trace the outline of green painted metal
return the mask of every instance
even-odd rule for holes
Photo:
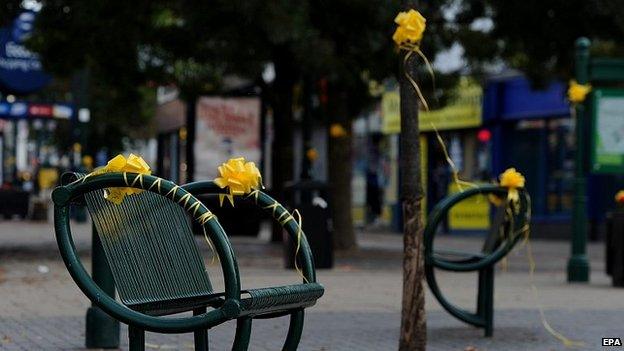
[[[104,312],[96,305],[92,303],[91,307],[87,310],[85,343],[87,348],[119,348],[120,336],[120,327],[119,322]],[[92,229],[92,277],[94,282],[105,292],[111,297],[115,297],[115,286],[111,271],[102,246],[101,242],[94,226]]]
[[[585,156],[587,144],[585,138],[586,131],[584,127],[586,122],[587,117],[585,104],[576,104],[576,142],[577,148],[575,159],[574,200],[573,206],[572,239],[571,256],[568,261],[567,268],[567,278],[569,282],[589,282],[589,262],[586,255],[587,225],[586,160]],[[590,41],[586,38],[579,38],[576,42],[575,73],[575,78],[579,84],[585,84],[590,81],[589,70],[589,55]]]
[[[214,292],[184,209],[169,199],[156,193],[146,192],[129,196],[119,205],[105,199],[102,191],[88,192],[84,197],[91,217],[98,230],[106,254],[110,262],[120,299],[126,305],[133,309],[152,314],[164,313],[169,315],[176,307],[187,311],[191,306],[188,300],[197,300]],[[186,303],[180,304],[181,299]]]
[[[209,351],[209,345],[208,332],[207,328],[202,330],[196,330],[194,333],[194,346],[196,351]],[[206,313],[207,309],[204,307],[200,307],[202,308],[197,308],[193,310],[193,315],[197,316]]]
[[[473,196],[492,194],[503,198],[507,197],[507,189],[492,185],[486,185],[467,189],[447,197],[438,203],[429,215],[424,232],[425,275],[429,286],[432,293],[443,307],[452,315],[464,322],[485,329],[485,336],[491,336],[493,331],[493,313],[494,265],[508,254],[522,237],[519,233],[510,232],[512,226],[515,231],[530,223],[530,198],[527,191],[523,189],[520,190],[520,202],[518,211],[510,218],[506,217],[504,209],[500,209],[495,218],[500,217],[493,224],[482,253],[477,254],[452,251],[435,251],[434,246],[434,238],[439,225],[443,222],[451,208],[461,201]],[[435,276],[435,268],[449,271],[460,272],[468,272],[477,271],[479,276],[478,281],[477,307],[475,312],[468,311],[451,303],[442,293]],[[448,259],[444,255],[458,255],[459,259]],[[504,229],[502,238],[499,229],[502,225]],[[513,226],[509,225],[513,219]]]
[[[192,183],[180,187],[171,182],[152,176],[127,173],[107,173],[85,178],[57,188],[52,195],[55,206],[55,230],[60,252],[70,274],[79,287],[95,305],[116,319],[132,326],[131,344],[139,350],[144,330],[168,333],[195,332],[197,349],[208,348],[207,329],[232,319],[238,319],[237,328],[236,349],[245,350],[248,346],[252,318],[271,318],[290,315],[291,321],[284,349],[293,350],[297,348],[303,328],[303,309],[312,305],[324,294],[324,288],[317,283],[311,251],[304,234],[295,219],[283,206],[260,190],[241,199],[245,201],[253,201],[280,222],[293,240],[300,240],[303,284],[245,290],[241,292],[238,268],[233,250],[228,239],[216,218],[192,194],[217,194],[224,191],[211,182]],[[225,288],[224,293],[213,293],[210,285],[199,281],[200,290],[189,291],[182,287],[174,289],[165,286],[157,296],[155,290],[162,281],[156,283],[143,281],[148,288],[140,287],[143,272],[129,266],[132,262],[125,257],[115,256],[116,245],[124,248],[123,240],[135,240],[131,245],[125,245],[129,256],[143,257],[153,254],[137,246],[152,247],[156,254],[163,252],[161,238],[139,238],[149,232],[164,236],[157,226],[167,227],[168,216],[143,217],[140,212],[128,218],[128,214],[139,209],[137,201],[145,201],[145,212],[157,212],[165,207],[169,213],[174,213],[173,208],[154,202],[152,192],[180,206],[191,218],[200,222],[213,243],[222,268]],[[79,201],[84,198],[92,204],[92,215],[97,226],[99,217],[115,217],[117,221],[102,221],[99,225],[99,238],[104,239],[104,250],[109,261],[115,260],[126,261],[124,266],[115,266],[121,262],[112,263],[115,279],[120,293],[121,303],[117,301],[96,284],[87,273],[76,253],[72,240],[69,222],[69,206],[74,201]],[[107,188],[129,186],[147,191],[137,195],[132,195],[123,201],[128,205],[111,209],[102,204],[94,206],[94,193],[98,196]],[[162,318],[158,316],[190,310],[194,311],[194,316]],[[182,275],[188,279],[203,279],[190,271]],[[105,235],[126,234],[126,238],[117,238],[118,243]],[[186,235],[184,225],[177,223],[175,230],[183,229],[181,235]],[[130,221],[137,218],[142,218],[142,226]],[[119,227],[131,228],[132,233],[119,229]],[[158,271],[164,275],[176,272]],[[205,312],[205,307],[211,307],[211,311]],[[187,284],[199,284],[195,281]]]
[[[289,328],[286,340],[282,349],[284,351],[296,351],[301,338],[304,321],[304,309],[299,309],[292,313],[290,321]]]
[[[239,318],[237,321],[237,326],[236,330],[234,343],[232,349],[234,351],[243,351],[247,350],[250,340],[251,333],[252,327],[252,321],[253,321],[251,317],[244,318]]]
[[[624,81],[624,60],[611,58],[594,58],[589,61],[589,65],[588,69],[591,79],[589,80],[605,82],[620,82]],[[589,46],[589,41],[585,38],[581,38],[577,40],[577,50],[579,50],[579,44]]]
[[[251,201],[255,203],[274,218],[278,220],[287,218],[289,213],[286,209],[274,199],[262,191],[242,197],[235,197],[235,201]],[[307,281],[311,283],[316,281],[316,275],[314,267],[313,257],[305,234],[301,230],[301,247],[299,252],[302,262],[302,272]],[[227,191],[218,187],[213,181],[200,181],[183,185],[182,188],[194,195],[205,194],[225,194]],[[300,228],[297,222],[293,219],[283,224],[284,229],[294,242],[298,242],[298,233]]]
[[[145,351],[145,331],[130,324],[128,329],[129,339],[129,351]]]

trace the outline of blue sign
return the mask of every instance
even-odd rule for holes
[[[37,119],[41,118],[46,119],[50,118],[68,120],[74,117],[74,107],[72,104],[62,103],[31,103],[19,101],[16,102],[0,101],[0,119],[21,119],[26,118],[33,119]]]
[[[17,102],[12,104],[10,108],[9,115],[13,117],[25,117],[28,113],[28,106],[26,103],[18,102]]]
[[[52,79],[43,71],[41,63],[37,54],[30,51],[23,45],[24,42],[32,32],[35,18],[35,13],[31,11],[22,12],[14,21],[10,28],[0,29],[0,85],[11,92],[20,94],[33,92],[42,88]]]

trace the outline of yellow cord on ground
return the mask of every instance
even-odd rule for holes
[[[532,290],[536,305],[539,311],[541,322],[546,331],[562,343],[567,348],[582,347],[586,345],[583,341],[572,340],[553,328],[546,319],[545,313],[540,301],[537,288],[534,281],[534,273],[536,265],[533,255],[531,245],[528,236],[528,230],[527,232],[525,241],[527,256],[529,263],[529,274],[531,289]]]

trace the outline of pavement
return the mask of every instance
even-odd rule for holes
[[[624,289],[611,287],[609,277],[604,274],[604,244],[589,243],[588,252],[592,270],[590,284],[568,284],[565,280],[565,267],[569,252],[568,242],[531,240],[531,247],[538,266],[532,282],[529,273],[525,247],[519,247],[511,254],[505,264],[497,266],[495,298],[495,328],[493,338],[483,338],[482,331],[458,321],[444,311],[428,291],[426,298],[428,350],[463,350],[467,351],[504,350],[569,350],[543,328],[538,305],[542,307],[548,323],[562,334],[585,343],[577,350],[618,350],[601,346],[601,337],[624,337]],[[72,281],[59,257],[51,224],[19,221],[2,221],[0,225],[0,350],[84,350],[85,312],[90,303]],[[306,319],[300,350],[397,350],[400,321],[402,240],[401,235],[379,231],[358,232],[359,250],[337,254],[335,269],[318,271],[318,279],[327,290],[317,305],[307,310]],[[240,264],[243,288],[252,288],[297,282],[298,278],[294,271],[283,269],[281,246],[268,243],[263,239],[234,237],[232,241]],[[476,274],[439,272],[438,277],[443,292],[453,301],[467,308],[475,308]],[[288,318],[254,321],[251,350],[279,350],[287,329]],[[147,350],[191,350],[192,335],[164,335],[147,333]],[[435,241],[438,247],[477,250],[482,239],[477,236],[456,236],[442,235]],[[228,350],[231,346],[235,325],[227,323],[210,331],[211,350]],[[89,267],[90,229],[89,224],[74,224],[75,244],[85,263]],[[202,248],[216,288],[222,285],[219,268],[212,264],[204,241],[198,237],[198,245]],[[122,350],[127,349],[127,328],[122,326]],[[537,297],[532,292],[531,283],[537,287]]]

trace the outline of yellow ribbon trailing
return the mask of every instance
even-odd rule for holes
[[[535,271],[536,265],[529,238],[530,236],[530,229],[529,224],[531,205],[527,202],[527,222],[520,228],[516,230],[514,222],[514,216],[519,210],[519,201],[520,201],[518,189],[524,188],[526,181],[525,177],[514,168],[508,168],[499,176],[500,186],[508,188],[506,215],[510,221],[510,232],[512,238],[518,235],[524,235],[523,244],[526,248],[527,258],[529,265],[529,278],[531,289],[535,303],[540,315],[540,319],[543,326],[546,331],[559,341],[567,348],[583,346],[583,342],[570,339],[552,327],[548,321],[545,314],[544,309],[540,301],[537,287],[535,283]],[[495,196],[490,196],[490,201],[497,206],[502,206],[502,200]],[[501,263],[506,267],[506,257]]]
[[[560,342],[567,348],[582,347],[586,345],[583,341],[573,340],[567,337],[552,327],[548,321],[545,315],[544,309],[540,301],[537,288],[534,279],[534,272],[536,266],[528,236],[528,230],[525,239],[527,256],[529,263],[529,275],[532,293],[539,311],[541,322],[545,330]]]
[[[407,64],[413,53],[418,54],[423,60],[435,86],[435,76],[431,65],[428,59],[420,49],[420,45],[426,26],[426,20],[418,10],[410,9],[409,11],[401,12],[396,16],[394,21],[398,26],[395,31],[392,38],[399,49],[408,51],[403,60],[405,76],[413,87],[425,110],[429,111],[429,107],[418,85],[407,69]]]
[[[246,162],[245,158],[241,157],[237,158],[233,158],[222,164],[218,169],[220,176],[214,179],[215,184],[221,188],[228,188],[230,194],[219,194],[220,205],[223,206],[223,201],[226,197],[233,207],[234,205],[234,196],[240,196],[251,193],[255,190],[262,188],[262,177],[254,162]]]
[[[568,99],[571,103],[576,104],[584,102],[587,95],[591,90],[591,85],[587,84],[580,84],[575,80],[571,80],[569,85],[568,92]]]
[[[150,166],[144,161],[142,157],[135,155],[131,153],[126,159],[121,153],[109,161],[106,165],[97,169],[85,176],[82,180],[83,181],[89,177],[105,173],[118,172],[144,174],[150,175],[151,171]],[[144,190],[131,187],[116,187],[105,189],[104,198],[116,204],[121,204],[123,201],[126,195],[138,194]],[[133,182],[138,181],[142,183],[142,177],[137,177]]]
[[[463,190],[462,184],[471,187],[476,187],[478,186],[474,183],[462,180],[459,177],[459,171],[456,166],[454,162],[451,158],[448,152],[446,145],[439,132],[436,126],[432,122],[431,125],[435,133],[438,142],[442,150],[445,157],[447,163],[451,169],[452,176],[453,180],[457,186],[459,191],[462,192]]]

